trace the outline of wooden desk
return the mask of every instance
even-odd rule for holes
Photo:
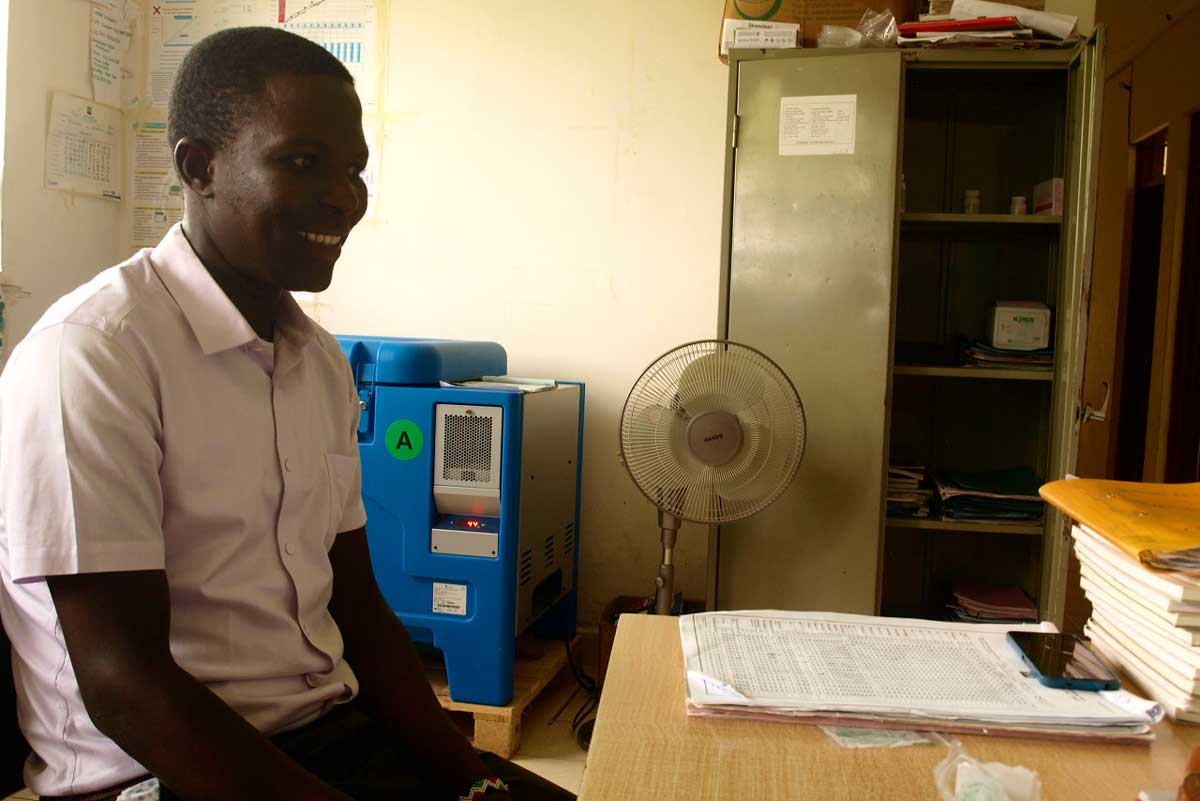
[[[937,798],[932,769],[947,753],[942,745],[887,749],[842,749],[816,727],[804,724],[687,717],[684,699],[683,661],[676,618],[626,614],[620,620],[579,796],[580,801],[829,801],[840,799],[886,799],[890,801],[930,801]],[[978,759],[1023,765],[1040,773],[1045,797],[1051,801],[1134,801],[1139,790],[1177,788],[1192,746],[1200,745],[1200,729],[1163,723],[1156,727],[1157,740],[1151,745],[1100,745],[978,736],[960,736],[966,751]]]

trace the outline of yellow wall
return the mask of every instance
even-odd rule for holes
[[[604,602],[619,594],[649,594],[658,561],[657,516],[618,462],[617,423],[626,392],[648,362],[676,344],[716,334],[727,69],[715,57],[720,10],[689,0],[613,0],[603,3],[392,3],[379,222],[364,222],[352,236],[330,289],[307,306],[334,333],[487,339],[501,342],[509,353],[510,374],[583,380],[587,385],[583,498],[580,621],[592,624]],[[678,584],[691,598],[704,596],[705,530],[686,526],[680,537]]]
[[[1044,10],[1073,15],[1079,17],[1078,28],[1081,34],[1086,35],[1092,31],[1095,25],[1095,18],[1096,0],[1047,0]]]
[[[4,352],[9,352],[54,300],[126,256],[118,235],[123,210],[118,202],[44,189],[44,158],[51,91],[60,91],[87,97],[91,92],[89,48],[90,4],[72,0],[16,0],[9,9],[8,65],[4,149],[1,279],[6,297]],[[65,47],[60,42],[74,42],[77,46]]]

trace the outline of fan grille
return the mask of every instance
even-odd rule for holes
[[[774,362],[756,349],[730,341],[706,340],[679,346],[660,357],[645,370],[631,389],[622,414],[620,435],[621,457],[639,489],[662,510],[679,518],[702,523],[725,523],[754,514],[772,503],[789,485],[803,456],[806,434],[804,410],[795,386]],[[742,429],[741,446],[732,458],[720,465],[709,464],[689,446],[688,423],[707,412],[724,412],[735,416]]]

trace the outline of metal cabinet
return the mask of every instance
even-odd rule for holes
[[[1044,524],[1014,534],[994,527],[886,519],[886,465],[915,449],[936,468],[942,462],[965,466],[1018,457],[1047,478],[1061,477],[1073,467],[1088,273],[1097,76],[1095,40],[1070,51],[999,52],[954,50],[748,51],[732,53],[719,335],[758,347],[778,362],[798,387],[808,416],[808,449],[795,482],[774,506],[751,518],[713,530],[709,563],[709,603],[718,608],[775,608],[925,614],[936,591],[939,548],[971,560],[975,572],[1022,585],[1050,620],[1060,618],[1068,543],[1061,518],[1048,513]],[[980,334],[984,299],[1007,291],[1043,296],[1055,312],[1056,363],[1052,374],[1027,382],[905,363],[910,338],[949,348],[958,333]],[[1067,210],[1060,220],[1006,219],[1009,188],[1053,176],[1065,178]],[[957,206],[964,180],[989,187],[986,218],[966,219]],[[890,587],[900,599],[915,592],[924,600],[910,608],[889,598]],[[902,175],[907,192],[905,213],[899,209]]]

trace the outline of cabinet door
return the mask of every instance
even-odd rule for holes
[[[1099,118],[1103,86],[1101,28],[1081,47],[1070,67],[1067,156],[1064,220],[1062,240],[1062,265],[1055,336],[1057,344],[1048,481],[1062,478],[1075,470],[1082,415],[1082,385],[1086,351],[1087,317],[1093,249],[1100,132]],[[1063,625],[1071,544],[1069,523],[1060,512],[1047,504],[1046,536],[1043,545],[1043,570],[1040,609],[1042,618]]]
[[[727,198],[722,324],[728,338],[754,346],[778,362],[800,392],[807,418],[807,449],[794,482],[772,506],[745,520],[719,528],[716,552],[716,602],[719,608],[816,609],[872,613],[877,605],[877,562],[881,536],[897,231],[897,190],[903,65],[899,51],[807,52],[732,62],[735,142]],[[851,113],[853,138],[847,146],[844,127]]]

